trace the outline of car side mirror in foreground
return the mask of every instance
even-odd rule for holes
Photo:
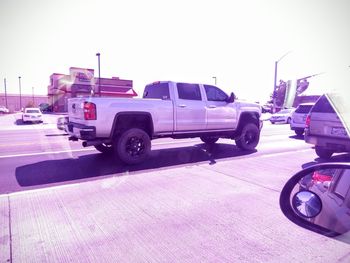
[[[342,163],[326,163],[312,166],[301,171],[291,177],[282,190],[280,197],[280,207],[283,213],[289,220],[302,227],[307,229],[329,237],[333,237],[346,243],[350,243],[350,164]]]

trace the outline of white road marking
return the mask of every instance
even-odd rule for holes
[[[56,154],[74,152],[79,152],[92,151],[96,151],[95,148],[89,147],[87,148],[71,150],[56,151],[46,152],[28,153],[19,154],[9,155],[5,155],[1,156],[0,154],[0,159],[3,158],[12,158],[21,157],[36,156],[50,154]],[[160,145],[175,144],[181,143],[186,143],[195,142],[195,140],[188,141],[188,140],[186,141],[179,141],[167,142],[163,142],[153,143],[154,146]]]
[[[10,155],[0,156],[0,160],[2,158],[12,158],[19,157],[34,156],[50,154],[55,154],[66,153],[73,152],[90,151],[95,151],[95,149],[93,148],[85,148],[83,149],[72,150],[58,151],[47,152],[29,153],[20,154]]]

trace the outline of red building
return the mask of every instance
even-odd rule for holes
[[[132,80],[124,80],[117,77],[107,78],[102,78],[94,77],[94,70],[81,68],[71,67],[69,71],[69,75],[55,73],[50,76],[50,84],[48,87],[49,104],[53,105],[53,111],[58,112],[67,112],[67,102],[68,98],[91,96],[112,97],[133,97],[138,95],[132,88]]]

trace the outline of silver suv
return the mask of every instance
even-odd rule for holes
[[[306,119],[311,109],[314,105],[316,103],[301,103],[303,104],[299,104],[299,105],[293,113],[291,119],[290,126],[291,130],[294,130],[296,134],[296,135],[301,136],[304,132],[305,127]]]
[[[327,159],[331,157],[333,153],[346,152],[350,152],[350,140],[348,135],[339,117],[330,103],[326,95],[322,95],[311,110],[306,120],[305,136],[305,140],[307,143],[314,144],[316,153],[320,158]]]

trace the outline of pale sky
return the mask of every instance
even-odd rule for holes
[[[347,68],[350,64],[350,0],[215,0],[211,1],[201,0],[129,0],[125,1],[113,0],[0,0],[0,92],[4,92],[4,78],[7,79],[7,93],[19,93],[18,76],[21,76],[22,93],[31,94],[33,86],[37,94],[46,94],[50,74],[55,73],[69,74],[69,67],[93,68],[98,77],[96,52],[101,52],[101,76],[109,78],[113,76],[133,80],[135,90],[141,95],[145,85],[156,80],[169,80],[185,82],[214,84],[213,76],[217,77],[217,85],[228,93],[232,91],[241,99],[265,102],[273,90],[274,70],[274,62],[287,54],[278,64],[278,76],[277,80],[299,78],[317,73]],[[315,86],[312,81],[308,93],[317,94],[324,92],[326,88],[315,78]]]

